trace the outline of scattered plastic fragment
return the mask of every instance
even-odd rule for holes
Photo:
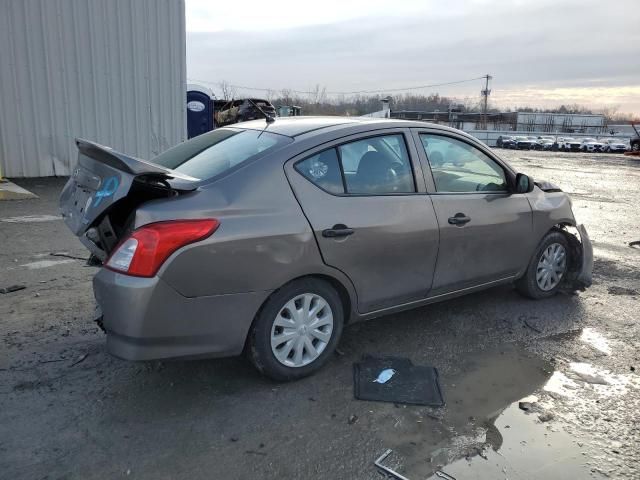
[[[393,376],[396,372],[394,369],[386,369],[381,371],[377,378],[373,380],[373,383],[378,383],[383,384],[389,381]]]
[[[0,288],[0,293],[4,294],[9,293],[10,293],[21,290],[26,289],[26,285],[13,285],[8,287]]]

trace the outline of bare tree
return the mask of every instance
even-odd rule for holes
[[[231,100],[235,98],[237,93],[236,87],[230,84],[226,80],[222,80],[218,85],[221,91],[222,99],[227,100]]]
[[[321,88],[318,83],[314,88],[309,94],[309,102],[314,103],[318,105],[322,103],[325,103],[326,99],[326,86]]]
[[[289,89],[282,89],[281,94],[281,98],[283,99],[283,103],[286,105],[291,105],[292,101],[292,91]]]
[[[276,92],[274,90],[268,89],[267,91],[266,89],[265,95],[267,100],[272,103],[272,102],[276,96]]]

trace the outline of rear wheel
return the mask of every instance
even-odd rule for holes
[[[260,372],[277,381],[286,381],[298,379],[309,375],[321,368],[335,349],[341,335],[344,319],[343,307],[339,295],[330,284],[322,280],[309,278],[292,282],[275,293],[266,303],[257,317],[249,337],[248,353],[251,361]]]
[[[557,231],[552,231],[545,236],[530,261],[526,273],[516,283],[517,290],[523,295],[533,299],[547,298],[554,295],[560,288],[568,269],[570,262],[570,248],[565,235]]]

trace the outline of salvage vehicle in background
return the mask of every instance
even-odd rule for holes
[[[603,141],[604,147],[604,151],[608,153],[623,153],[629,149],[628,144],[624,141],[620,139],[612,138],[608,138]]]
[[[580,151],[582,144],[581,142],[573,138],[569,137],[558,137],[558,146],[560,150],[567,151]]]
[[[594,138],[583,138],[580,149],[584,152],[603,152],[605,148],[605,145]]]
[[[546,138],[541,138],[536,141],[536,142],[534,146],[534,149],[539,150],[552,150],[556,144],[554,140]]]
[[[512,136],[504,135],[500,135],[502,136],[499,136],[496,142],[496,146],[499,148],[511,149],[515,149],[516,147],[516,142]]]
[[[329,117],[298,117],[266,122],[262,120],[216,129],[174,147],[147,162],[88,141],[78,140],[78,164],[60,196],[62,218],[102,266],[92,282],[101,314],[97,320],[107,333],[107,350],[117,357],[133,360],[226,356],[246,353],[258,370],[276,380],[291,380],[310,375],[328,361],[346,324],[432,303],[502,284],[514,284],[520,293],[535,300],[550,297],[561,289],[578,290],[591,284],[592,248],[586,230],[575,221],[569,196],[556,186],[515,171],[484,144],[464,132],[442,126],[410,121]]]
[[[636,133],[636,137],[630,139],[630,147],[631,151],[636,152],[640,152],[640,132],[637,127],[638,124],[634,123],[630,123],[632,127]]]
[[[218,110],[215,110],[214,116],[215,126],[220,127],[240,122],[248,121],[265,117],[265,114],[271,117],[276,117],[276,109],[268,100],[253,98],[248,99],[232,100]]]
[[[524,136],[516,136],[514,139],[516,143],[516,148],[519,149],[523,149],[528,150],[533,148],[536,142],[528,137]]]

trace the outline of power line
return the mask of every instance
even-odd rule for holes
[[[469,79],[447,82],[425,85],[397,88],[376,89],[370,90],[346,91],[325,91],[325,94],[332,95],[344,95],[365,94],[409,91],[437,87],[458,84],[485,79],[487,76],[482,76]],[[265,92],[270,91],[277,92],[283,89],[266,88],[262,88],[228,84],[229,87],[244,90],[261,91]],[[188,79],[188,81],[212,85],[219,85],[219,83],[204,80],[192,79]],[[306,91],[287,89],[290,93],[305,94],[315,94],[315,91]]]

